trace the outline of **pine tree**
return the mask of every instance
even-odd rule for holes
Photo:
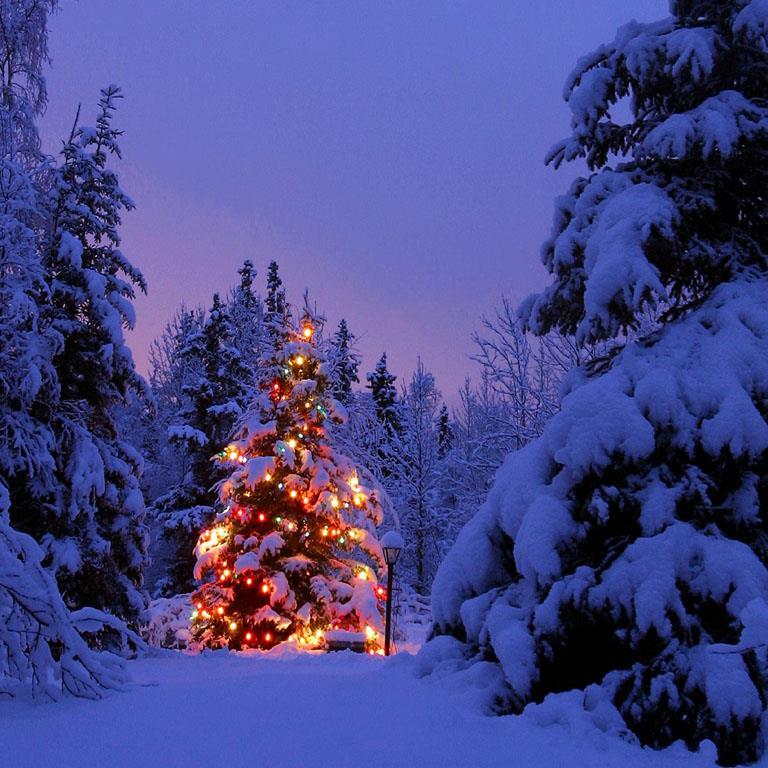
[[[265,324],[274,331],[275,328],[281,328],[285,325],[288,314],[288,307],[282,280],[279,275],[279,268],[277,262],[273,261],[268,265],[267,280],[267,293],[265,301],[266,310],[265,315]]]
[[[612,355],[572,376],[561,408],[538,438],[510,456],[499,474],[488,501],[464,529],[434,582],[433,605],[438,632],[454,635],[467,656],[496,660],[508,686],[499,693],[514,711],[555,692],[583,688],[588,710],[613,704],[642,743],[660,748],[681,738],[691,747],[711,738],[724,765],[755,761],[764,749],[762,731],[768,697],[768,581],[765,508],[768,451],[768,311],[766,186],[768,139],[768,25],[763,2],[690,0],[671,3],[672,16],[655,24],[630,23],[612,41],[580,61],[565,90],[573,114],[572,135],[551,152],[552,163],[583,157],[594,172],[575,181],[568,195],[559,200],[553,235],[542,253],[553,283],[522,306],[523,317],[538,334],[554,327],[582,342],[614,342]],[[658,306],[657,330],[642,339],[632,338],[650,304]],[[632,116],[624,123],[614,123],[615,105],[628,95]]]
[[[119,659],[111,654],[97,654],[86,646],[53,578],[43,563],[46,554],[31,537],[14,529],[10,522],[31,508],[44,515],[45,505],[56,498],[57,477],[56,440],[50,418],[59,406],[59,388],[53,360],[61,341],[42,316],[51,296],[42,259],[43,237],[50,212],[44,200],[50,168],[40,153],[35,120],[45,107],[46,93],[42,67],[47,61],[47,15],[57,4],[40,0],[1,0],[0,5],[0,243],[0,695],[31,695],[36,698],[57,698],[63,693],[96,698],[106,689],[119,687],[124,679]]]
[[[187,591],[193,587],[191,572],[195,561],[194,549],[199,529],[213,519],[215,498],[214,487],[224,476],[221,467],[211,459],[226,446],[247,399],[249,372],[234,345],[234,332],[220,297],[216,294],[209,314],[201,328],[195,331],[193,314],[188,314],[179,331],[180,339],[186,344],[179,352],[189,379],[182,389],[183,404],[178,413],[178,422],[170,426],[168,432],[170,441],[183,449],[185,456],[185,472],[180,481],[154,502],[154,508],[172,545],[168,576],[163,588],[166,592]]]
[[[281,372],[272,382],[267,382],[242,421],[235,439],[221,457],[221,466],[231,473],[220,489],[223,508],[198,540],[195,578],[209,578],[195,594],[194,633],[201,645],[268,648],[290,637],[302,645],[319,646],[326,631],[336,629],[365,632],[373,648],[382,629],[381,616],[374,589],[375,571],[360,558],[366,553],[378,567],[383,562],[374,529],[382,517],[376,490],[364,486],[351,461],[329,447],[326,424],[342,417],[337,404],[329,394],[328,367],[315,346],[316,319],[306,314],[300,331],[284,331],[284,338],[269,366]]]
[[[376,365],[374,371],[367,374],[366,379],[374,401],[378,418],[391,434],[396,434],[400,428],[397,413],[397,390],[395,386],[396,376],[390,373],[387,368],[387,356],[384,352]]]
[[[252,378],[255,383],[257,362],[261,357],[265,343],[264,308],[260,299],[254,291],[254,281],[257,273],[251,261],[246,259],[238,272],[240,279],[239,283],[233,290],[227,304],[227,308],[234,334],[233,341],[235,347],[239,351],[244,364],[252,370]]]
[[[349,331],[346,320],[342,319],[331,341],[330,357],[332,390],[333,397],[346,407],[352,403],[353,396],[352,387],[353,383],[359,383],[358,373],[360,362],[360,357],[352,351],[355,337]]]
[[[451,425],[450,418],[447,406],[443,404],[440,409],[437,419],[437,431],[438,453],[438,458],[444,461],[450,449],[453,441],[453,431]]]
[[[142,586],[147,542],[142,495],[139,486],[141,456],[118,434],[115,415],[130,390],[144,396],[146,386],[136,371],[123,335],[123,327],[134,327],[134,288],[145,289],[144,279],[119,251],[121,211],[134,207],[107,164],[110,156],[120,156],[117,142],[120,132],[112,127],[112,112],[120,90],[112,86],[102,91],[96,129],[76,128],[62,150],[63,163],[54,174],[53,213],[44,266],[51,295],[39,322],[60,340],[53,360],[59,391],[58,403],[50,412],[50,426],[55,437],[56,481],[35,505],[13,505],[10,521],[41,543],[69,606],[105,608],[126,619],[135,618],[146,602]]]

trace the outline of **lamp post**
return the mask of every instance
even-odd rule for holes
[[[394,566],[404,545],[403,537],[396,531],[393,530],[385,533],[380,542],[382,547],[384,559],[387,566],[387,594],[386,613],[385,636],[385,646],[384,651],[386,656],[390,655],[391,635],[391,620]]]

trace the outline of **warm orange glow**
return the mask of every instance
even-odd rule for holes
[[[249,576],[246,580],[246,584],[250,586],[253,582],[253,579],[250,577]]]
[[[270,473],[266,473],[265,477],[265,481],[270,481],[272,480],[272,476]]]
[[[362,494],[359,493],[354,495],[353,501],[356,506],[361,506],[365,503],[365,499],[366,497]]]
[[[223,571],[223,575],[226,577],[229,577],[231,572],[230,571],[228,568]]]
[[[272,636],[271,633],[267,632],[266,634],[265,632],[264,638],[265,642],[269,642],[272,640]]]
[[[229,629],[232,631],[235,631],[237,627],[236,622],[232,621],[229,625]]]
[[[308,340],[312,337],[314,330],[310,325],[305,325],[302,330],[302,334],[304,338]]]
[[[245,637],[246,641],[250,641],[252,638],[252,634],[251,632],[247,632],[245,635]]]
[[[266,520],[266,516],[265,513],[262,512],[258,514],[258,518],[259,522],[263,522]]]
[[[201,610],[203,606],[201,602],[198,602],[197,605],[197,609],[200,610]]]
[[[290,491],[290,496],[295,499],[298,495],[298,492],[294,489]]]
[[[333,508],[338,508],[339,504],[339,500],[336,496],[332,496],[330,500],[330,503]]]
[[[219,615],[223,615],[224,613],[224,609],[223,607],[219,607],[217,608],[217,612]]]
[[[288,444],[291,449],[295,449],[297,445],[297,441],[293,438],[288,441]]]
[[[265,594],[269,593],[270,589],[270,587],[268,583],[263,583],[261,587],[261,591]]]

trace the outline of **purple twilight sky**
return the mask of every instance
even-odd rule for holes
[[[333,324],[345,316],[359,339],[365,372],[386,349],[395,374],[408,376],[420,354],[450,403],[465,377],[473,373],[471,333],[504,293],[517,300],[546,283],[538,252],[551,224],[553,196],[565,190],[575,168],[556,172],[543,166],[545,151],[568,131],[568,111],[561,97],[564,80],[577,58],[613,36],[616,27],[634,18],[649,20],[667,15],[667,0],[485,1],[271,3],[251,0],[64,0],[51,25],[50,102],[43,124],[44,147],[53,152],[68,131],[79,101],[86,121],[92,122],[100,87],[115,81],[125,92],[116,122],[125,130],[120,179],[138,207],[125,217],[123,250],[148,278],[149,294],[137,300],[138,324],[130,339],[139,367],[146,373],[148,345],[181,301],[209,306],[212,292],[228,290],[244,257],[254,260],[262,284],[268,260],[277,259],[292,302],[308,287]]]

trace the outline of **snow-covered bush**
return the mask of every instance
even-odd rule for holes
[[[486,503],[464,530],[437,575],[432,600],[437,631],[459,639],[464,657],[489,660],[503,672],[502,709],[518,711],[554,692],[600,684],[641,742],[660,747],[682,738],[690,747],[711,738],[723,764],[749,762],[761,755],[768,686],[768,581],[765,513],[768,458],[768,230],[765,213],[768,136],[768,5],[763,0],[722,2],[671,2],[673,16],[658,23],[625,25],[612,42],[580,61],[565,93],[573,113],[573,135],[552,151],[554,163],[584,156],[595,173],[577,181],[558,205],[553,234],[542,255],[554,282],[523,305],[522,315],[538,334],[554,328],[589,343],[633,338],[647,307],[662,306],[658,329],[572,377],[561,409],[538,439],[507,458]],[[627,124],[614,123],[610,108],[628,94],[633,115]],[[608,166],[611,155],[624,156],[620,165]]]
[[[78,632],[58,590],[55,580],[41,564],[43,552],[30,536],[16,532],[8,526],[4,511],[0,509],[0,698],[4,695],[57,699],[66,694],[97,699],[105,690],[123,687],[125,677],[122,659],[110,653],[92,651]]]
[[[166,598],[160,598],[153,600],[141,615],[141,634],[150,646],[185,650],[191,640],[190,617],[192,610],[189,593]]]

